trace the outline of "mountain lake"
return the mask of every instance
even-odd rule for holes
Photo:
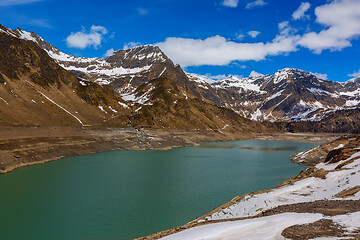
[[[173,227],[182,225],[213,210],[236,196],[259,190],[271,189],[289,177],[297,175],[304,167],[294,164],[290,161],[290,155],[316,146],[316,144],[273,141],[247,140],[241,141],[202,144],[196,147],[177,148],[167,151],[116,151],[68,158],[44,164],[31,166],[18,169],[13,172],[0,176],[0,219],[1,239],[21,240],[25,239],[48,240],[108,240],[131,239],[147,235]]]

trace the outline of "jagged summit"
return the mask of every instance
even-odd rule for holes
[[[149,54],[154,53],[160,57],[158,58],[165,58],[166,55],[161,51],[159,47],[155,45],[148,44],[146,45],[142,45],[124,49],[120,49],[115,51],[110,55],[104,58],[110,60],[115,58],[115,59],[120,57],[124,58],[124,56],[138,54],[143,56],[137,56],[141,59],[145,58]],[[150,56],[153,58],[155,58],[155,56]]]
[[[139,46],[127,49],[115,51],[112,55],[104,59],[98,58],[76,57],[62,52],[58,49],[47,42],[35,33],[25,31],[19,28],[12,30],[1,26],[1,31],[14,37],[35,42],[48,53],[48,55],[58,62],[63,68],[72,72],[79,77],[101,84],[109,84],[117,79],[130,78],[137,74],[145,74],[155,65],[163,64],[170,65],[174,65],[172,61],[162,52],[158,46],[150,45]],[[157,73],[160,75],[161,72]]]
[[[143,46],[139,46],[127,49],[115,51],[111,56],[105,58],[105,61],[118,67],[123,66],[121,67],[127,68],[142,67],[151,65],[156,63],[167,62],[171,62],[171,60],[162,52],[158,46],[150,45]]]
[[[310,73],[306,71],[301,69],[293,68],[282,68],[284,69],[280,69],[276,72],[292,72],[297,73],[295,72],[300,73],[306,73],[304,74]]]

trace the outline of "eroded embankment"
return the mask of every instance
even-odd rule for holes
[[[39,164],[67,157],[117,150],[144,150],[148,149],[163,150],[168,150],[174,147],[193,146],[205,142],[210,142],[236,140],[253,138],[255,136],[251,133],[229,132],[203,131],[180,131],[148,129],[146,130],[130,129],[108,129],[70,128],[54,127],[50,128],[40,127],[2,127],[0,130],[0,174],[12,171],[17,168],[30,165]]]

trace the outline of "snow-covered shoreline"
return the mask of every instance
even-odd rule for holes
[[[325,158],[319,159],[319,163],[306,169],[293,179],[285,182],[273,189],[249,194],[235,198],[230,202],[208,214],[182,227],[160,234],[147,237],[143,239],[166,239],[170,240],[203,239],[289,239],[284,236],[296,236],[296,229],[304,229],[301,234],[315,235],[314,239],[341,239],[341,237],[359,237],[360,223],[360,138],[352,137],[347,144],[333,144],[331,156],[326,158],[327,162],[323,162]],[[319,229],[319,224],[326,232],[317,232],[313,229]],[[295,239],[304,239],[300,237]]]

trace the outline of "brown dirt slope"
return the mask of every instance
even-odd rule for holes
[[[104,125],[104,121],[109,117],[97,107],[100,105],[111,106],[115,109],[121,110],[118,103],[119,99],[110,87],[101,87],[92,83],[87,83],[84,87],[77,77],[62,68],[52,59],[48,56],[46,52],[33,42],[14,37],[0,32],[0,125],[13,126],[32,126],[36,125],[47,126],[82,126],[81,122],[85,125]],[[120,125],[126,120],[120,119],[117,123]]]

